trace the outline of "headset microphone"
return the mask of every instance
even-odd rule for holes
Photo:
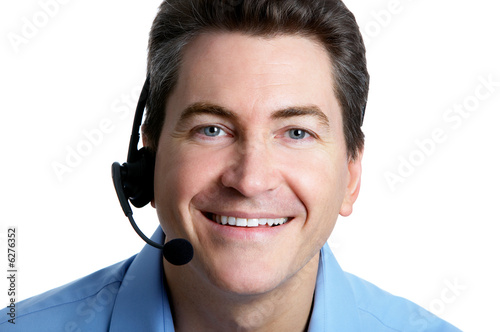
[[[133,217],[133,213],[128,201],[130,201],[136,207],[142,207],[152,201],[154,192],[154,175],[155,155],[148,149],[143,147],[139,150],[137,149],[140,133],[140,128],[149,93],[150,79],[148,75],[140,95],[136,110],[127,158],[127,162],[121,165],[117,162],[113,163],[112,168],[112,176],[114,185],[119,201],[124,213],[128,218],[132,226],[138,235],[148,244],[162,250],[164,258],[173,265],[183,265],[188,263],[193,258],[193,248],[189,241],[182,239],[175,239],[171,240],[164,245],[155,242],[148,238],[138,227]]]

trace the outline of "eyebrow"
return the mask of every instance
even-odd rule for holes
[[[179,119],[178,124],[180,124],[193,117],[199,115],[207,114],[208,115],[213,115],[234,120],[237,116],[229,110],[221,106],[209,103],[203,102],[198,102],[190,105],[185,109],[182,112]]]
[[[213,115],[231,120],[235,120],[239,117],[235,113],[222,106],[205,102],[197,102],[190,105],[182,111],[177,125],[180,125],[189,119],[198,115],[204,115],[202,114]],[[271,114],[271,118],[275,120],[278,119],[285,119],[304,116],[311,116],[317,118],[323,126],[329,128],[329,119],[319,107],[315,105],[311,105],[307,106],[295,106],[275,111]]]
[[[291,107],[273,112],[272,117],[274,119],[283,119],[296,117],[303,116],[312,116],[318,118],[321,124],[328,128],[329,126],[329,121],[328,117],[323,113],[319,107],[314,105],[306,106]]]

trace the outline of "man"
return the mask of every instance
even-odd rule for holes
[[[160,227],[152,239],[162,243],[174,238],[186,238],[194,248],[194,258],[187,265],[175,266],[164,260],[158,250],[147,246],[136,256],[84,278],[21,303],[17,307],[15,325],[9,322],[8,309],[2,311],[1,331],[223,331],[458,331],[450,325],[408,301],[391,295],[360,279],[341,270],[326,243],[334,227],[338,215],[349,216],[359,193],[363,147],[362,123],[368,90],[368,76],[362,40],[354,18],[340,0],[275,0],[237,1],[171,0],[162,4],[151,31],[148,64],[151,85],[146,122],[143,128],[145,146],[155,154],[154,197],[150,204],[157,210]]]

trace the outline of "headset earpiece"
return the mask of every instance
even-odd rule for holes
[[[146,205],[153,200],[154,194],[154,176],[155,154],[149,149],[145,147],[138,150],[138,146],[140,134],[140,128],[149,93],[150,83],[150,79],[148,75],[140,95],[136,110],[129,147],[127,162],[120,165],[113,165],[113,175],[116,192],[121,191],[122,198],[119,200],[125,210],[123,205],[128,199],[136,207],[140,208]]]
[[[143,147],[137,152],[137,160],[129,161],[120,166],[121,179],[124,192],[125,195],[135,207],[140,208],[146,205],[154,199],[154,177],[155,155],[150,149]]]
[[[188,263],[193,257],[193,248],[189,241],[182,239],[174,239],[169,241],[165,244],[157,243],[148,238],[138,227],[133,217],[133,212],[128,202],[130,200],[134,206],[139,208],[145,206],[154,199],[154,183],[155,153],[146,147],[138,148],[140,132],[140,128],[149,93],[150,79],[148,75],[140,96],[136,110],[129,147],[127,162],[120,165],[118,162],[112,163],[112,177],[116,193],[123,211],[129,220],[131,225],[139,236],[148,244],[154,247],[162,250],[163,256],[170,263],[176,265],[183,265]]]

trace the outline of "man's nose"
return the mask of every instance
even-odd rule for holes
[[[232,188],[236,190],[246,197],[254,197],[277,188],[280,183],[280,175],[275,163],[276,157],[267,145],[258,141],[251,143],[246,143],[239,145],[234,153],[234,158],[230,160],[221,177],[222,184],[226,187]]]

